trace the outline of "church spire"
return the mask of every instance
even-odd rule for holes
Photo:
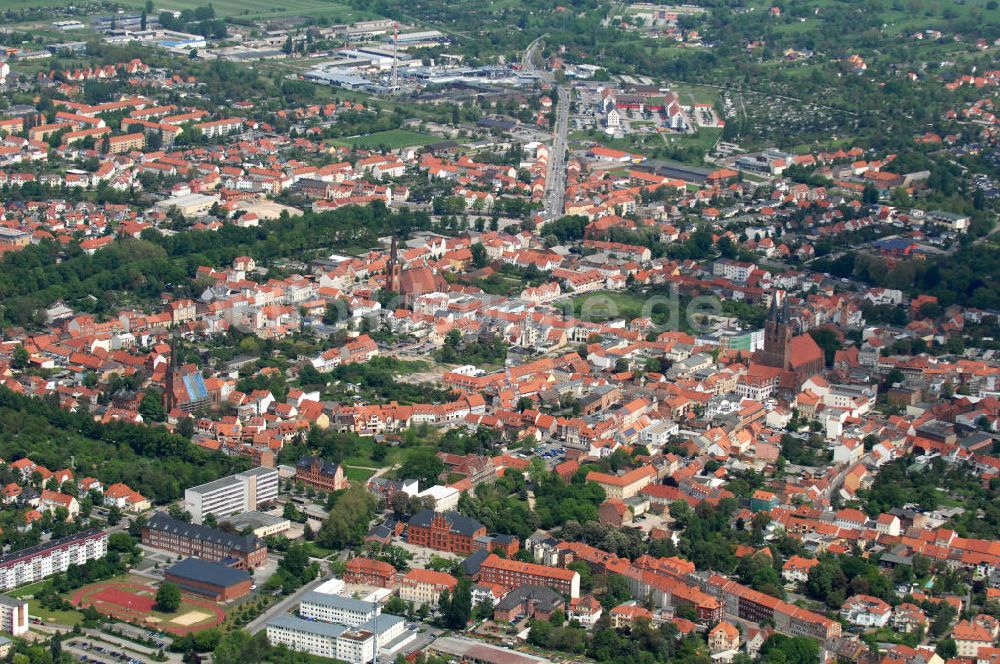
[[[398,292],[400,285],[400,267],[398,255],[397,237],[394,232],[391,239],[391,245],[389,257],[386,267],[386,290],[393,292]]]
[[[165,411],[169,414],[176,405],[176,399],[174,385],[177,378],[178,359],[177,344],[177,336],[175,332],[171,337],[169,344],[170,348],[170,358],[164,382],[163,403]]]

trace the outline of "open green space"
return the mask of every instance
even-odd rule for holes
[[[375,17],[372,13],[358,10],[340,2],[324,0],[281,0],[281,2],[271,2],[267,0],[213,0],[211,4],[219,17],[241,19],[278,18],[289,16],[304,16],[316,18],[326,18],[334,22],[358,20]],[[205,0],[159,0],[155,5],[157,11],[193,9],[208,4]],[[142,8],[145,4],[145,0],[123,0],[128,4]]]
[[[344,469],[345,476],[352,482],[366,482],[376,471],[369,468],[366,468],[354,466],[346,466],[345,464]]]
[[[210,3],[206,0],[159,0],[155,5],[155,11],[181,11],[211,4],[219,17],[238,19],[280,18],[292,16],[302,16],[320,19],[324,18],[332,22],[342,22],[360,20],[377,17],[375,13],[357,9],[346,4],[335,0],[283,0],[279,2],[270,2],[266,0],[214,0]],[[3,0],[0,4],[0,9],[23,10],[51,7],[79,6],[81,4],[72,0]],[[145,0],[118,0],[119,4],[141,9],[145,7]]]
[[[428,134],[400,129],[393,129],[360,136],[337,139],[331,142],[336,145],[355,146],[365,149],[370,149],[385,146],[394,149],[413,146],[420,146],[432,143],[440,139]]]
[[[29,600],[29,615],[38,618],[46,623],[55,623],[72,627],[79,624],[83,621],[83,613],[73,610],[52,610],[42,607],[38,601],[34,600]]]
[[[33,595],[42,589],[45,585],[45,581],[40,581],[34,583],[22,586],[7,593],[9,596],[18,598]]]

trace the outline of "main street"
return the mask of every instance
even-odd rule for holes
[[[557,87],[557,99],[555,124],[552,148],[550,152],[546,180],[543,214],[547,218],[562,216],[565,193],[566,181],[566,164],[568,121],[571,102],[569,91],[565,85]]]
[[[282,613],[286,613],[292,608],[297,605],[299,601],[304,594],[313,590],[327,579],[321,575],[321,577],[303,586],[295,592],[279,601],[270,607],[254,620],[247,624],[245,630],[252,634],[255,634],[265,628],[267,623],[273,618]]]

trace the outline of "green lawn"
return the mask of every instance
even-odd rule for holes
[[[351,482],[366,482],[376,471],[366,468],[344,465],[344,471],[345,475]]]
[[[34,594],[43,588],[46,582],[44,581],[40,581],[31,584],[25,585],[7,593],[9,596],[16,597],[22,597]]]
[[[371,457],[376,444],[374,440],[370,438],[363,438],[359,441],[357,454],[347,457],[342,460],[342,464],[346,467],[350,466],[370,468],[379,468],[389,466],[395,462],[394,458],[399,448],[393,447],[389,447],[385,458],[380,461],[374,461]]]
[[[680,98],[682,104],[686,106],[693,103],[700,104],[713,104],[718,100],[720,92],[718,88],[693,84],[671,84],[671,89],[677,93]]]
[[[29,600],[29,614],[38,618],[47,623],[52,622],[64,625],[71,626],[79,624],[83,621],[83,613],[74,610],[68,611],[59,610],[54,611],[43,608],[36,600]]]
[[[420,146],[435,142],[440,139],[430,135],[402,129],[396,129],[360,136],[337,139],[332,142],[336,145],[351,146],[357,146],[364,149],[370,149],[385,145],[393,149],[414,146]]]
[[[706,127],[700,127],[695,135],[680,134],[668,135],[668,141],[676,141],[681,145],[698,147],[702,152],[707,152],[713,147],[720,137],[722,132],[722,128]]]
[[[291,16],[325,17],[332,20],[349,21],[375,17],[373,13],[358,10],[334,0],[283,0],[276,2],[265,0],[183,0],[159,0],[155,4],[157,10],[177,10],[192,9],[208,4],[212,5],[219,17],[248,18],[261,18]],[[140,7],[145,6],[145,0],[123,0],[124,3]],[[29,0],[44,4],[41,0]]]

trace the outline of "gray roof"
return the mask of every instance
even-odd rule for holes
[[[287,521],[287,519],[280,517],[257,511],[249,511],[226,517],[223,522],[228,523],[238,530],[242,530],[245,527],[249,526],[254,529],[266,526],[272,526]]]
[[[343,609],[345,610],[366,613],[375,611],[377,604],[339,595],[311,591],[306,593],[300,598],[300,602],[309,603]]]
[[[191,487],[186,490],[194,493],[203,494],[209,493],[222,488],[240,484],[240,480],[234,475],[217,479],[197,486]]]
[[[553,611],[563,603],[563,597],[550,588],[544,586],[530,585],[525,585],[511,591],[500,600],[496,606],[497,610],[508,611],[522,604],[528,600],[535,602],[542,611]]]
[[[20,599],[11,597],[6,595],[0,595],[0,605],[8,607],[15,608],[27,603],[27,600]]]
[[[313,621],[305,620],[289,614],[281,614],[268,622],[268,626],[276,626],[329,637],[335,639],[349,629],[347,626],[317,621]]]
[[[304,456],[298,460],[296,467],[305,469],[311,467],[314,462],[318,462],[320,472],[325,475],[334,475],[338,469],[338,464],[313,456]]]
[[[469,537],[484,526],[474,519],[465,516],[455,511],[443,512],[443,514],[449,526],[450,531]],[[411,527],[414,525],[428,527],[430,526],[436,514],[435,510],[423,510],[412,516],[408,523]]]
[[[189,580],[221,587],[228,587],[248,580],[252,578],[251,574],[243,570],[236,569],[217,563],[195,558],[187,558],[175,564],[166,570],[166,574],[177,576],[182,580]]]
[[[491,553],[486,549],[479,549],[469,556],[461,563],[461,567],[464,573],[473,576],[478,573],[482,563]]]
[[[176,534],[185,538],[212,542],[227,546],[234,550],[245,553],[256,551],[264,546],[263,542],[257,537],[253,535],[244,536],[230,533],[202,525],[192,524],[172,518],[167,513],[159,512],[151,517],[145,526],[151,530]]]

